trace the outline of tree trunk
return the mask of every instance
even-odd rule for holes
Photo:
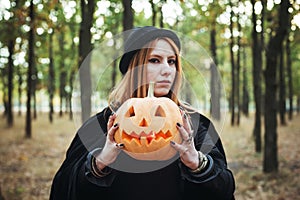
[[[281,1],[279,8],[279,25],[275,33],[275,36],[271,36],[266,54],[265,84],[266,88],[265,99],[265,141],[264,150],[263,169],[264,173],[278,171],[277,133],[276,108],[276,72],[278,55],[284,39],[287,33],[287,28],[289,18],[289,14],[288,10],[289,6],[289,1]]]
[[[13,88],[13,73],[14,75],[13,67],[14,69],[13,59],[12,57],[14,53],[14,49],[15,43],[14,39],[11,39],[9,42],[8,48],[9,52],[8,63],[8,92],[7,117],[7,123],[8,127],[12,127],[13,125]]]
[[[92,26],[93,22],[93,16],[95,8],[95,4],[94,0],[90,0],[86,1],[85,0],[81,0],[81,12],[82,20],[80,25],[79,42],[79,68],[80,66],[79,73],[80,78],[81,100],[81,110],[82,108],[81,116],[82,122],[86,121],[90,117],[91,113],[91,98],[92,88],[91,84],[90,63],[90,57],[88,55],[92,49],[91,39],[92,37],[90,30]]]
[[[288,83],[288,87],[289,95],[288,93],[289,105],[289,112],[288,117],[289,115],[289,120],[292,120],[293,116],[293,83],[292,66],[291,56],[290,45],[290,41],[289,37],[287,37],[286,48],[286,55],[287,69]]]
[[[159,11],[160,15],[159,22],[160,28],[163,28],[164,26],[163,18],[163,14],[162,9],[163,3],[161,2],[160,6],[158,6]]]
[[[134,15],[132,7],[132,0],[122,0],[123,8],[124,8],[122,24],[123,28],[124,33],[125,32],[123,36],[123,39],[125,42],[128,36],[131,31],[127,31],[133,29]]]
[[[8,110],[7,106],[8,102],[7,104],[8,99],[7,95],[7,91],[8,85],[7,80],[6,76],[7,77],[8,70],[6,67],[1,70],[0,71],[1,75],[2,87],[2,94],[3,92],[2,98],[4,109],[3,116],[6,117],[7,115],[7,110]]]
[[[64,51],[65,53],[64,46],[64,31],[62,30],[60,35],[59,38],[59,43],[60,51],[62,56],[60,60],[60,78],[59,85],[60,103],[60,107],[59,116],[61,117],[63,114],[63,101],[65,100],[66,96],[65,88],[66,84],[67,74],[65,67],[65,60]]]
[[[112,88],[116,85],[117,79],[117,73],[118,67],[118,63],[116,59],[114,59],[113,62],[111,77],[112,83],[111,88]],[[118,57],[118,53],[117,46],[116,47],[117,42],[115,42],[113,43],[113,47],[115,54],[114,53],[114,58]],[[117,34],[117,31],[120,24],[118,22],[113,26],[113,30],[115,30],[111,32],[114,34]]]
[[[132,4],[132,0],[122,0],[123,7],[124,7],[123,24],[123,31],[129,30],[133,28],[134,17],[133,13]]]
[[[36,64],[34,64],[32,70],[32,94],[31,94],[33,98],[32,101],[33,99],[33,119],[36,120],[37,118],[37,104],[36,93],[36,89],[38,81],[38,77],[37,73],[38,75]],[[35,62],[35,61],[36,60],[32,61]]]
[[[246,50],[244,46],[242,51],[243,55],[243,76],[242,97],[242,110],[243,114],[247,117],[249,116],[249,97],[248,86],[247,69],[247,65]]]
[[[34,81],[33,79],[33,85],[32,89],[33,93],[32,91],[33,101],[33,119],[36,120],[37,118],[37,105],[36,90],[36,80],[37,82],[36,78]],[[36,77],[35,75],[34,77]]]
[[[34,58],[35,54],[34,50],[35,36],[35,28],[34,24],[35,18],[34,7],[33,0],[30,1],[29,15],[31,20],[30,23],[30,27],[28,45],[29,45],[28,58],[28,62],[27,81],[27,104],[26,119],[25,136],[26,138],[30,138],[32,137],[31,118],[31,105],[32,85],[32,73],[35,63]]]
[[[53,41],[54,29],[49,35],[49,61],[50,59],[49,66],[49,80],[48,84],[49,84],[48,88],[49,96],[49,120],[52,124],[53,120],[54,109],[53,106],[53,102],[55,87],[55,73],[54,66],[53,49]]]
[[[68,94],[68,100],[69,104],[68,102],[69,108],[69,119],[71,120],[73,119],[72,100],[73,86],[73,82],[75,78],[75,76],[76,70],[73,70],[72,68],[70,76],[69,81],[70,90]]]
[[[18,74],[18,116],[21,116],[22,112],[22,99],[21,101],[22,97],[22,88],[23,80],[21,71],[21,67],[19,65],[18,67],[17,70],[18,68],[17,74],[18,72],[17,76]]]
[[[231,35],[230,40],[230,51],[231,69],[231,99],[230,97],[231,103],[231,125],[234,126],[235,122],[235,103],[236,105],[235,99],[235,95],[236,87],[235,82],[236,78],[235,75],[236,75],[235,71],[236,71],[234,55],[233,49],[234,45],[233,27],[233,20],[234,14],[232,6],[232,2],[230,1],[229,0],[230,4],[231,11],[230,14],[230,31]]]
[[[279,51],[279,57],[280,61],[279,66],[279,109],[280,119],[281,125],[286,125],[286,121],[285,117],[286,111],[286,103],[285,99],[286,97],[285,86],[286,88],[285,79],[284,60],[283,43],[280,48]]]
[[[213,118],[217,120],[220,120],[221,116],[220,107],[220,82],[218,74],[217,65],[218,67],[217,56],[216,37],[216,22],[215,20],[212,24],[210,35],[210,48],[214,63],[213,61],[210,66],[211,78],[211,107],[210,111]]]
[[[71,68],[69,76],[69,87],[68,96],[69,114],[69,119],[72,120],[73,120],[72,100],[73,86],[74,81],[76,72],[77,70],[76,65],[77,65],[76,61],[75,61],[78,53],[76,52],[70,56],[72,61],[70,65]],[[71,31],[71,38],[75,38],[76,36],[76,30],[74,25],[72,25],[76,22],[73,22],[74,19],[72,18],[72,22],[69,27]],[[75,40],[72,40],[71,49],[76,49],[76,45],[74,41]]]
[[[157,13],[155,5],[156,4],[152,1],[154,0],[149,0],[150,5],[151,3],[152,15],[152,26],[156,26]]]
[[[276,96],[276,79],[277,53],[275,50],[271,50],[270,47],[274,46],[276,42],[272,42],[271,43],[272,39],[271,39],[267,53],[267,61],[265,73],[265,83],[266,87],[265,100],[265,136],[264,159],[263,168],[264,172],[268,172],[277,171],[278,167],[277,148],[277,126],[276,115],[277,111]]]
[[[297,98],[297,112],[299,115],[300,111],[300,95],[298,95]]]
[[[116,85],[117,71],[117,67],[118,65],[117,60],[114,60],[113,63],[112,68],[111,81],[112,79],[111,88],[112,88]]]
[[[3,116],[6,117],[7,113],[7,108],[8,110],[7,106],[8,102],[7,104],[7,93],[5,89],[3,89],[3,99],[4,109]]]
[[[241,59],[241,35],[240,37],[241,30],[240,17],[240,13],[238,13],[237,20],[238,30],[239,34],[237,40],[238,49],[237,54],[236,74],[236,95],[237,101],[236,99],[237,111],[237,122],[236,122],[239,127],[240,123],[241,108],[240,101],[240,77]]]
[[[257,17],[254,11],[255,0],[251,0],[252,6],[252,22],[253,26],[252,31],[252,64],[253,68],[252,72],[253,78],[254,98],[255,106],[255,121],[253,133],[255,144],[255,151],[257,152],[261,152],[261,108],[262,102],[261,104],[262,94],[261,84],[262,64],[262,46],[263,44],[259,42],[258,35],[257,30],[256,32],[257,21]]]

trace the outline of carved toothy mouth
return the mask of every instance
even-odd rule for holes
[[[136,134],[135,132],[127,133],[123,130],[122,132],[122,136],[123,140],[127,141],[130,143],[134,141],[134,142],[139,144],[141,145],[145,145],[149,146],[150,145],[154,142],[155,143],[159,143],[163,142],[160,140],[162,140],[165,142],[169,141],[172,137],[172,135],[170,131],[168,131],[164,133],[163,131],[159,131],[158,133],[154,133],[152,130],[150,133],[146,134],[145,132],[141,132],[140,134]]]

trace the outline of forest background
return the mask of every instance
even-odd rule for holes
[[[229,130],[236,135],[227,135],[225,140],[228,150],[233,156],[229,158],[232,168],[238,167],[236,174],[238,178],[237,186],[247,173],[253,183],[238,187],[241,200],[254,197],[266,190],[267,194],[260,195],[262,199],[270,197],[270,187],[280,183],[282,171],[292,180],[288,183],[294,183],[292,173],[299,171],[299,162],[287,164],[290,173],[280,169],[282,159],[280,154],[282,141],[277,141],[290,131],[289,139],[292,144],[299,133],[300,92],[300,51],[299,47],[300,33],[300,2],[296,0],[223,0],[219,1],[157,0],[125,0],[121,1],[91,0],[84,1],[34,0],[1,0],[0,9],[0,109],[3,114],[1,125],[1,171],[0,193],[2,188],[4,195],[10,199],[26,199],[26,194],[35,196],[37,192],[28,194],[29,189],[16,183],[19,171],[14,165],[32,161],[23,153],[41,148],[32,144],[43,141],[37,139],[44,128],[55,131],[53,135],[69,139],[71,128],[65,129],[64,125],[73,121],[77,127],[91,115],[105,105],[108,93],[121,77],[117,69],[117,63],[123,39],[119,34],[138,26],[150,25],[171,29],[181,34],[183,39],[184,50],[189,53],[184,59],[185,75],[187,82],[184,87],[183,99],[192,104],[196,104],[200,110],[210,117],[225,134]],[[251,159],[244,159],[242,167],[238,161],[244,154],[231,146],[245,144],[246,153]],[[292,193],[281,192],[277,199],[293,199],[300,195],[295,188]],[[60,148],[61,157],[47,156],[58,162],[61,159],[69,143],[64,143]],[[55,163],[46,178],[48,185],[59,163]],[[50,137],[46,134],[46,141],[52,145]],[[257,169],[263,173],[258,175],[252,171]],[[41,189],[46,191],[44,195],[48,194],[49,187]],[[240,168],[250,169],[250,174]],[[293,160],[300,158],[286,155]],[[15,159],[6,157],[12,153]],[[244,137],[248,138],[250,144],[244,141]],[[15,184],[8,184],[3,181],[11,181]]]

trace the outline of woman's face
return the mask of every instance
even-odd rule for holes
[[[173,84],[176,74],[176,56],[170,44],[166,41],[161,39],[154,45],[153,50],[149,56],[148,62],[147,65],[147,81],[150,82],[154,82],[155,84],[154,91],[154,95],[157,97],[163,96],[168,94]]]

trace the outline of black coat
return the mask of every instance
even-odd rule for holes
[[[141,173],[135,173],[131,171],[121,170],[114,168],[110,174],[102,178],[96,178],[90,171],[90,152],[94,149],[104,146],[106,127],[110,112],[107,108],[103,111],[92,117],[79,129],[68,150],[64,162],[54,177],[51,189],[50,200],[98,200],[103,199],[107,200],[112,199],[135,200],[139,199],[148,200],[169,200],[197,199],[220,200],[230,200],[234,199],[235,184],[233,175],[227,167],[225,153],[220,139],[215,129],[210,121],[205,117],[198,113],[191,114],[191,118],[194,130],[197,130],[194,139],[196,149],[201,151],[206,154],[209,160],[208,165],[203,173],[193,173],[178,159],[178,155],[171,159],[167,165],[157,162],[152,166],[157,166],[157,169]],[[117,160],[125,160],[129,162],[131,167],[135,165],[137,172],[147,165],[147,163],[135,160],[121,152]]]

